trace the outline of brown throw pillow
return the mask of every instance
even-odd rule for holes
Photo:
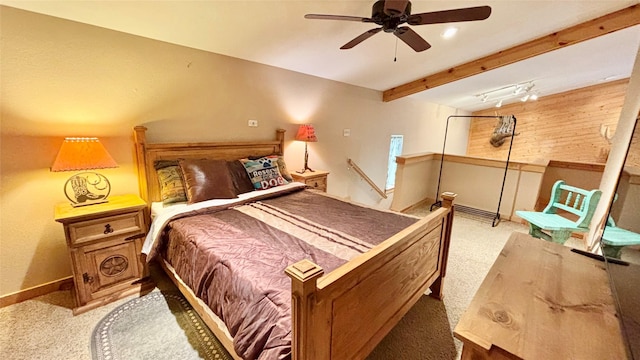
[[[238,160],[234,160],[232,161],[228,161],[227,163],[234,187],[237,194],[241,194],[255,190],[255,189],[247,173],[243,164]]]
[[[180,160],[180,166],[183,174],[188,202],[190,204],[207,200],[216,199],[229,199],[237,197],[233,183],[225,160],[198,159],[200,160]]]

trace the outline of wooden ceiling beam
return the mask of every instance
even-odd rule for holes
[[[382,101],[387,102],[394,100],[488,71],[568,46],[640,24],[640,5],[635,5],[597,18],[562,30],[498,52],[413,81],[384,91]]]

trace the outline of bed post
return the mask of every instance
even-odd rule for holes
[[[282,129],[277,129],[276,132],[276,140],[280,142],[279,149],[280,147],[278,155],[284,156],[284,139],[286,130]]]
[[[439,261],[441,268],[439,276],[430,287],[431,291],[430,296],[442,301],[444,297],[443,288],[443,284],[446,273],[452,226],[453,222],[454,210],[453,202],[457,194],[450,192],[442,192],[442,207],[447,208],[449,212],[446,217],[445,222],[445,235],[442,241],[441,246],[440,261]]]
[[[141,198],[149,204],[149,199],[147,182],[146,165],[145,153],[146,139],[146,133],[147,128],[143,126],[134,126],[134,141],[135,145],[136,161],[138,177],[139,190]]]
[[[314,329],[312,325],[315,303],[318,300],[316,295],[317,287],[317,279],[324,274],[324,270],[319,266],[308,260],[302,260],[285,268],[286,274],[291,278],[292,298],[291,308],[292,324],[292,360],[311,360],[315,358],[312,348],[312,343],[318,342],[323,343],[307,330]]]

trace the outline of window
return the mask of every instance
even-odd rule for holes
[[[388,162],[387,179],[385,189],[387,191],[392,190],[395,186],[395,177],[397,166],[395,157],[402,154],[403,140],[403,135],[391,135],[389,155]]]

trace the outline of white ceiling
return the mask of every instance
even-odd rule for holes
[[[474,1],[412,0],[412,13],[417,13],[488,4],[493,9],[488,20],[456,24],[459,33],[452,40],[444,40],[439,35],[450,25],[444,24],[416,26],[411,27],[433,45],[429,50],[417,53],[400,41],[396,42],[395,36],[381,32],[350,50],[339,50],[340,46],[377,25],[357,22],[304,19],[304,14],[311,13],[346,15],[369,17],[374,0],[343,1],[261,0],[157,1],[149,0],[127,1],[14,1],[0,0],[1,4],[217,53],[382,91],[618,10],[640,3],[640,0],[572,0],[556,1],[500,0]],[[543,96],[591,85],[608,80],[629,77],[640,42],[640,25],[511,65],[413,95],[414,98],[472,111],[489,107],[475,95],[504,86],[534,80],[536,92]]]

